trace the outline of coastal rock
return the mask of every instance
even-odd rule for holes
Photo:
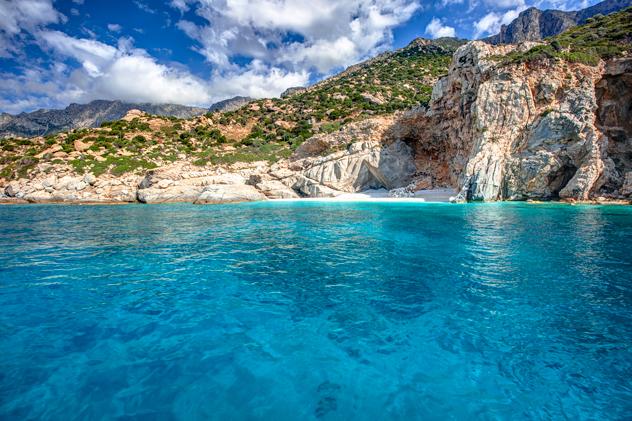
[[[632,195],[632,171],[627,173],[626,172],[625,179],[621,191],[621,195],[625,197],[631,197]]]
[[[206,187],[194,203],[201,204],[212,204],[229,203],[266,200],[266,196],[260,192],[254,187],[246,184],[240,185],[219,184]]]
[[[280,181],[276,180],[262,180],[255,185],[257,189],[263,193],[267,198],[272,199],[291,199],[300,197],[295,191]]]
[[[82,181],[91,186],[94,186],[97,180],[97,179],[93,174],[89,173],[85,174]]]
[[[152,187],[138,190],[136,197],[139,202],[149,204],[183,202],[195,202],[205,188],[200,186],[174,185],[174,186],[163,188]]]
[[[292,155],[291,160],[296,161],[311,157],[321,157],[332,154],[333,152],[346,150],[350,145],[360,142],[386,143],[392,137],[390,132],[396,119],[392,117],[377,117],[349,124],[337,131],[330,133],[317,134],[308,139],[300,145]]]
[[[120,186],[115,186],[109,189],[106,195],[102,196],[104,202],[113,202],[115,203],[120,202],[131,203],[137,201],[137,191],[129,186],[122,185]]]
[[[146,189],[152,187],[153,183],[153,181],[154,171],[148,171],[141,181],[138,186],[139,189]]]
[[[316,181],[300,175],[290,178],[291,182],[291,188],[302,196],[305,197],[319,198],[330,197],[335,197],[342,194],[343,192],[330,188]]]
[[[346,192],[356,192],[365,190],[382,188],[391,189],[409,184],[415,171],[415,167],[411,148],[401,141],[396,141],[390,145],[368,142],[360,142],[352,144],[348,150],[337,154],[333,154],[315,162],[303,172],[303,176],[331,189]]]
[[[549,61],[538,66],[502,64],[490,58],[524,46],[493,47],[481,42],[470,42],[456,51],[448,76],[437,83],[428,109],[405,115],[400,122],[404,136],[417,139],[414,149],[417,171],[432,175],[435,184],[454,187],[462,193],[456,199],[493,201],[498,200],[553,199],[586,200],[603,194],[602,187],[607,185],[611,195],[616,195],[622,184],[622,174],[632,169],[632,164],[623,152],[615,157],[611,145],[616,141],[621,152],[630,150],[630,131],[623,122],[630,116],[617,116],[614,122],[600,124],[597,117],[605,102],[603,98],[616,98],[614,91],[627,92],[632,86],[628,80],[629,68],[623,64],[608,67],[610,84],[604,83],[604,67]],[[608,134],[605,125],[619,131],[617,135]],[[603,111],[604,116],[613,114]]]
[[[4,195],[11,198],[12,197],[16,197],[16,192],[13,186],[11,185],[7,185],[4,189]]]

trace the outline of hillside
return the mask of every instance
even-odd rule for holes
[[[204,108],[170,104],[128,103],[119,101],[96,100],[86,104],[72,104],[64,109],[43,109],[28,113],[22,113],[15,115],[4,113],[0,116],[0,138],[15,136],[27,137],[36,136],[42,136],[67,130],[79,128],[89,128],[98,127],[101,123],[121,119],[129,110],[138,109],[151,114],[163,116],[171,116],[181,118],[190,118],[207,112]]]
[[[632,0],[607,0],[592,6],[578,11],[542,10],[532,7],[520,13],[518,17],[508,25],[503,25],[499,34],[483,39],[483,41],[496,45],[501,44],[515,44],[527,41],[539,41],[559,34],[577,25],[584,24],[590,18],[597,15],[606,15],[632,6]]]
[[[232,112],[213,112],[189,119],[165,118],[131,110],[122,120],[102,124],[99,129],[82,129],[45,137],[8,139],[1,142],[0,186],[4,186],[5,199],[35,202],[175,202],[218,203],[275,198],[324,197],[381,188],[398,197],[408,197],[424,190],[446,191],[457,200],[629,200],[632,190],[630,93],[632,89],[632,8],[606,16],[594,16],[581,25],[540,43],[494,46],[477,40],[463,45],[458,40],[415,40],[405,48],[380,55],[306,89],[294,89],[283,98],[255,100]]]
[[[419,39],[402,49],[383,54],[366,62],[353,66],[342,73],[285,99],[261,99],[232,112],[214,112],[192,119],[181,119],[162,117],[145,117],[139,114],[137,118],[103,123],[99,129],[80,129],[43,138],[3,140],[0,177],[11,179],[24,176],[39,163],[68,164],[78,172],[92,172],[98,175],[105,172],[120,174],[142,168],[152,168],[183,159],[199,165],[265,160],[272,161],[289,156],[300,144],[315,134],[333,132],[348,123],[376,115],[387,114],[425,104],[429,101],[432,86],[440,76],[446,74],[452,54],[462,41],[445,39],[434,41]]]
[[[537,60],[556,59],[576,63],[582,63],[594,66],[602,60],[627,55],[631,52],[632,36],[632,6],[622,11],[606,16],[600,15],[588,19],[586,24],[572,28],[562,34],[549,38],[542,43],[527,50],[515,51],[495,58],[500,61],[506,63],[514,63],[529,62]]]

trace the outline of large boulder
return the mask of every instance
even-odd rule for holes
[[[416,170],[411,148],[401,141],[396,141],[389,145],[373,142],[358,142],[353,144],[345,151],[333,154],[319,160],[303,172],[303,176],[333,190],[348,192],[355,192],[380,188],[392,189],[409,185]]]
[[[256,184],[256,188],[264,194],[267,198],[272,199],[294,199],[300,197],[296,192],[296,191],[290,188],[282,182],[278,180],[262,180]]]
[[[17,192],[16,191],[12,185],[8,185],[4,188],[4,192],[5,196],[10,197],[16,197]]]
[[[212,204],[229,203],[255,201],[259,201],[266,200],[266,196],[264,195],[253,186],[244,184],[219,184],[215,185],[207,186],[194,203],[201,204]]]
[[[165,203],[188,202],[195,202],[203,191],[204,187],[199,186],[179,185],[176,185],[165,188],[153,187],[142,189],[138,189],[136,197],[139,202],[148,204]]]

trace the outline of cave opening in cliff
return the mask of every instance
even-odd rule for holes
[[[548,180],[552,199],[559,199],[559,193],[568,183],[572,179],[576,173],[578,169],[576,166],[568,162],[563,165],[557,170],[549,175]]]

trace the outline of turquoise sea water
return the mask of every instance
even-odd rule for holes
[[[282,420],[311,419],[624,419],[632,417],[632,207],[606,207],[512,204],[447,205],[346,203],[263,203],[221,206],[0,206],[0,419],[183,419],[259,419]]]

